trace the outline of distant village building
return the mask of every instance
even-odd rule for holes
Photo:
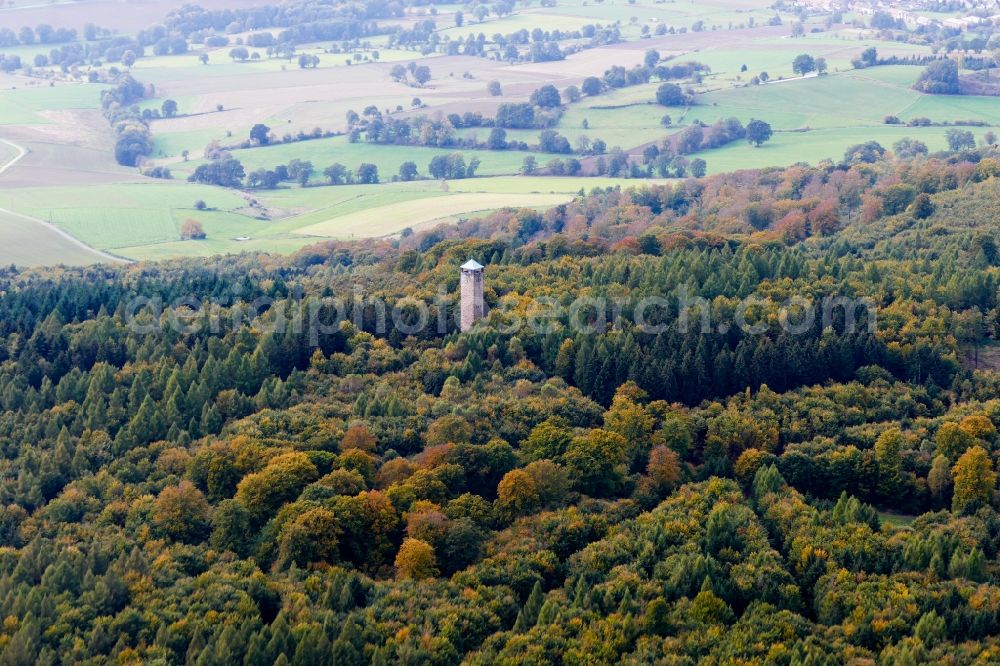
[[[474,260],[470,260],[461,266],[460,287],[460,330],[464,332],[468,330],[479,320],[483,318],[484,314],[484,267]]]

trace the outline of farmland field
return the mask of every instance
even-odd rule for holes
[[[24,158],[1,175],[0,207],[52,224],[88,246],[136,259],[262,250],[289,252],[319,236],[350,237],[380,236],[511,205],[545,206],[603,183],[641,185],[643,181],[598,179],[599,158],[576,150],[596,140],[624,152],[633,166],[643,166],[643,150],[697,123],[709,125],[721,119],[764,120],[774,129],[771,140],[757,149],[742,141],[687,155],[705,160],[708,173],[842,158],[846,146],[873,140],[889,148],[904,136],[924,142],[931,151],[945,149],[951,125],[977,123],[973,136],[981,142],[991,126],[1000,126],[1000,106],[993,98],[921,94],[911,88],[922,67],[898,64],[856,70],[853,63],[865,49],[876,49],[881,57],[929,57],[930,46],[886,39],[856,15],[844,14],[840,25],[819,11],[800,16],[758,0],[676,1],[570,0],[551,6],[525,6],[503,15],[478,15],[461,5],[410,8],[385,23],[406,29],[433,20],[436,46],[396,43],[388,31],[350,42],[306,41],[283,53],[267,46],[247,46],[245,55],[237,58],[232,48],[252,39],[280,39],[282,26],[228,29],[226,47],[191,42],[183,54],[145,52],[127,71],[151,92],[135,104],[146,117],[151,145],[142,170],[114,163],[114,133],[99,109],[115,61],[62,70],[54,65],[0,75],[0,137],[26,149]],[[688,107],[665,107],[655,103],[659,80],[603,90],[575,101],[564,98],[550,128],[566,139],[583,165],[584,177],[547,179],[548,169],[571,155],[547,153],[536,147],[542,127],[506,130],[506,140],[526,143],[530,149],[486,150],[489,123],[501,104],[526,103],[536,89],[548,84],[563,92],[615,66],[640,67],[651,48],[666,66],[696,60],[708,68],[696,79],[680,82],[692,97]],[[349,116],[374,112],[387,121],[406,122],[422,115],[438,123],[452,114],[480,113],[488,126],[455,128],[451,144],[387,143],[348,139]],[[286,181],[273,189],[236,189],[185,182],[204,164],[209,143],[241,163],[245,175],[301,160],[314,165],[307,188]],[[561,39],[569,55],[557,60],[504,59],[492,35],[538,30],[585,31],[594,26],[617,29],[619,38],[591,48],[581,34]],[[79,29],[88,9],[106,7],[104,0],[0,9],[0,28],[36,11],[39,16],[64,17]],[[427,178],[430,159],[455,153],[480,162],[473,179],[441,182]],[[379,185],[327,185],[323,170],[338,162],[353,176],[363,163],[377,167]],[[133,2],[113,26],[124,32],[156,20],[155,2]],[[825,60],[826,75],[797,77],[791,62],[802,52]],[[442,45],[482,33],[487,47],[481,55]],[[49,52],[37,43],[16,46],[8,51],[29,62]],[[196,241],[180,239],[181,226],[197,220],[207,237]],[[263,125],[274,139],[267,146],[247,143],[252,126]],[[416,164],[416,181],[395,182],[404,161]],[[428,68],[429,82],[416,84],[411,78],[418,64]],[[152,165],[169,169],[171,180],[148,178]],[[25,234],[24,219],[5,227],[16,240]],[[246,7],[250,2],[213,0],[208,7]],[[160,117],[166,99],[176,104],[176,116]],[[297,141],[318,129],[335,137]],[[0,142],[0,161],[12,159],[10,145]],[[792,38],[790,25],[802,18],[801,36]],[[932,126],[906,127],[915,118],[928,118]],[[67,261],[81,261],[78,248],[67,252]],[[500,95],[487,91],[491,80],[500,84]],[[750,85],[755,76],[770,79],[765,85]],[[902,124],[885,125],[886,116],[897,116]]]
[[[348,238],[369,235],[386,235],[398,232],[405,228],[416,229],[440,219],[509,207],[547,207],[568,201],[573,196],[562,194],[519,194],[461,193],[448,196],[426,198],[371,208],[355,213],[340,216],[301,228],[296,233],[308,235]]]
[[[55,265],[59,264],[82,265],[104,262],[115,261],[112,257],[95,251],[61,234],[55,229],[38,221],[28,219],[22,215],[0,208],[0,238],[4,239],[0,247],[0,265],[8,266]]]

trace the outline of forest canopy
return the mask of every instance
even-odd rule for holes
[[[987,148],[900,160],[878,144],[855,146],[840,163],[750,171],[629,190],[600,188],[546,212],[512,209],[394,239],[323,243],[286,258],[260,254],[128,266],[0,271],[0,596],[3,600],[0,653],[3,663],[678,664],[995,663],[998,659],[1000,516],[996,480],[1000,417],[997,370],[1000,162]],[[660,331],[650,334],[627,312],[607,312],[606,326],[580,331],[558,316],[547,333],[501,325],[545,302],[586,296],[626,305],[684,290],[720,323],[750,297],[759,299],[758,330],[684,330],[668,307]],[[460,265],[472,258],[484,265],[489,317],[464,333],[453,320],[408,333],[379,325],[377,302],[401,308],[412,299],[455,306]],[[878,315],[852,328],[844,315],[792,335],[771,306],[795,296],[816,304],[829,295],[870,299]],[[277,326],[278,314],[315,311],[326,321],[325,298],[355,294],[340,322],[312,338],[310,326]]]

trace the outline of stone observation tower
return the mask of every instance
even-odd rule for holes
[[[470,260],[461,266],[460,288],[461,292],[460,301],[460,330],[464,332],[470,329],[474,323],[484,316],[484,267],[474,260]]]

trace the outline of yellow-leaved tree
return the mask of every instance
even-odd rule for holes
[[[996,484],[996,475],[993,470],[991,460],[987,452],[981,446],[974,446],[969,449],[961,456],[952,469],[954,481],[954,489],[952,505],[953,513],[972,513],[989,503]]]
[[[421,540],[412,538],[405,538],[395,558],[395,565],[397,572],[397,577],[404,579],[420,580],[437,576],[439,572],[436,563],[436,559],[433,547],[429,544]]]

